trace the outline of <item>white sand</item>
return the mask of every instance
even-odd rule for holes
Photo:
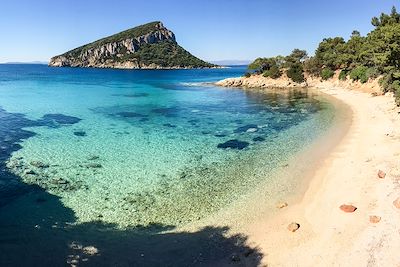
[[[248,226],[245,234],[249,235],[249,243],[258,247],[264,255],[263,264],[270,266],[400,266],[400,256],[397,252],[400,248],[400,209],[396,209],[392,203],[400,194],[400,117],[392,96],[381,96],[373,97],[368,93],[336,88],[322,90],[349,105],[353,111],[352,123],[348,132],[333,151],[317,169],[302,200],[295,204],[291,203],[272,218],[260,218]],[[345,213],[338,208],[342,204],[352,204],[358,208],[354,213]],[[300,223],[300,229],[293,233],[286,228],[292,222]],[[381,216],[382,220],[375,224],[369,221],[369,215]],[[386,172],[386,177],[380,180],[377,175],[379,169]]]

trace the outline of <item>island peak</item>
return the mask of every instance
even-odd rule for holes
[[[118,33],[79,47],[57,56],[50,59],[49,66],[58,67],[84,67],[107,68],[136,69],[169,69],[192,68],[210,68],[216,66],[206,62],[194,56],[179,45],[176,41],[175,34],[170,30],[165,27],[161,21],[153,21]]]

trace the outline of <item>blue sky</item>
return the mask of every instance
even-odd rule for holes
[[[178,42],[185,48],[198,57],[208,60],[221,60],[230,59],[247,60],[262,56],[271,56],[288,53],[294,48],[305,49],[312,54],[318,43],[325,37],[339,36],[348,37],[353,30],[357,28],[363,35],[372,29],[370,23],[371,17],[390,11],[391,6],[396,5],[400,11],[400,0],[313,0],[309,1],[269,0],[154,0],[140,1],[110,0],[106,1],[82,0],[2,0],[0,7],[0,62],[17,61],[46,61],[51,57],[81,45],[143,23],[160,20],[176,34]]]

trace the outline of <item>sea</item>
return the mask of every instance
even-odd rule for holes
[[[225,78],[241,76],[247,71],[245,65],[218,69],[178,70],[128,70],[73,68],[54,68],[38,64],[1,64],[0,69],[0,266],[211,266],[225,259],[228,263],[234,253],[253,254],[254,265],[261,256],[256,248],[249,248],[243,235],[225,236],[228,228],[208,226],[193,232],[175,230],[183,226],[196,223],[233,205],[240,196],[250,196],[254,189],[267,183],[281,188],[286,181],[272,174],[330,129],[335,118],[335,108],[328,100],[312,91],[297,88],[261,90],[217,87],[212,83]]]

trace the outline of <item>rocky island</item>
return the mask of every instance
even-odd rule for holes
[[[127,30],[82,46],[69,51],[63,54],[51,58],[48,66],[57,67],[84,67],[107,68],[132,69],[171,69],[210,68],[218,66],[206,62],[192,55],[178,44],[175,38],[175,34],[164,26],[159,20],[142,25]]]

